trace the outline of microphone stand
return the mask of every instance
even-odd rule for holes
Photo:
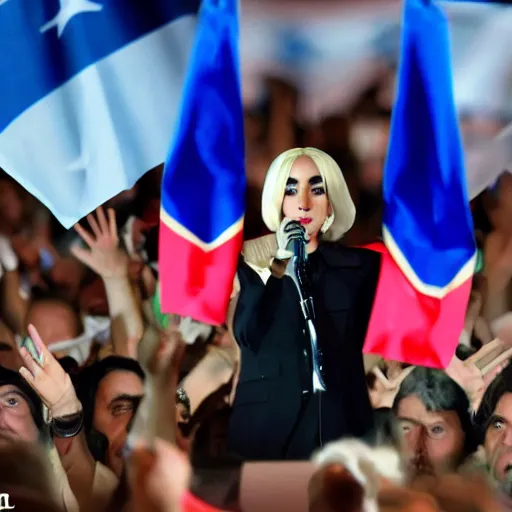
[[[307,272],[307,256],[305,236],[303,235],[294,239],[294,256],[289,261],[286,268],[285,274],[292,278],[295,284],[299,294],[301,308],[306,324],[310,341],[312,361],[312,385],[314,393],[326,391],[326,387],[322,372],[322,356],[318,344],[318,340],[314,322],[315,317],[313,300],[309,285],[309,278]]]

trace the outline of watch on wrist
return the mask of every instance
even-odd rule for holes
[[[83,427],[84,414],[82,409],[80,411],[74,414],[69,415],[56,418],[52,418],[51,425],[51,429],[54,435],[59,438],[69,438],[74,437],[80,433]]]

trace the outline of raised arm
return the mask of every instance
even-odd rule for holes
[[[28,326],[28,332],[40,357],[36,361],[25,348],[21,348],[20,352],[24,365],[19,372],[39,396],[49,412],[51,420],[50,426],[52,431],[54,442],[60,457],[61,462],[67,476],[70,487],[77,500],[81,510],[87,510],[91,499],[96,464],[88,449],[84,434],[82,430],[83,420],[83,410],[70,378],[48,349],[33,326]]]
[[[130,357],[128,340],[136,338],[140,340],[143,333],[143,320],[128,275],[128,256],[119,246],[119,241],[115,216],[115,212],[111,209],[108,210],[108,221],[101,206],[96,213],[96,217],[92,214],[87,217],[92,234],[90,234],[78,224],[74,228],[90,250],[76,246],[72,248],[72,252],[75,257],[101,276],[105,285],[112,325],[112,340],[116,354],[123,356]]]

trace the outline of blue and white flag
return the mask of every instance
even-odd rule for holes
[[[131,186],[147,171],[163,162],[167,153],[169,141],[179,110],[182,87],[194,36],[199,0],[0,0],[0,166],[48,207],[65,227],[69,227],[102,203]]]

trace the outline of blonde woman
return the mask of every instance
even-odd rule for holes
[[[337,243],[354,223],[355,209],[340,168],[329,155],[315,148],[296,148],[283,153],[271,164],[266,177],[262,198],[263,221],[274,234],[270,246],[274,247],[272,261],[256,265],[247,258],[239,265],[238,278],[240,290],[234,323],[234,332],[241,349],[241,370],[229,425],[228,442],[230,450],[250,460],[308,459],[313,451],[324,443],[346,436],[363,436],[372,427],[372,412],[365,383],[362,348],[379,272],[379,254],[363,249],[346,248]],[[327,390],[321,393],[312,393],[311,357],[310,344],[299,302],[299,296],[292,278],[283,275],[286,262],[293,254],[293,238],[303,228],[307,234],[308,270],[315,309],[315,325],[323,358],[323,375]]]

